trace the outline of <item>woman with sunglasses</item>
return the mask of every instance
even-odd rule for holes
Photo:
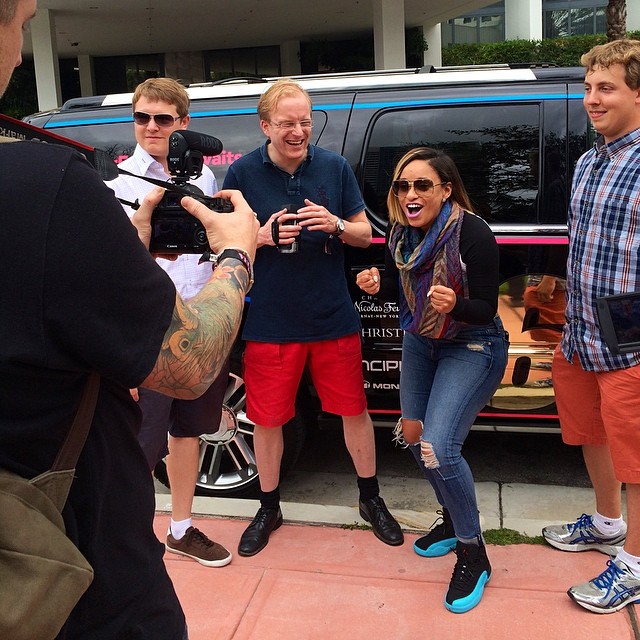
[[[400,386],[401,416],[394,432],[398,442],[410,448],[441,505],[441,522],[413,544],[415,552],[424,557],[442,556],[455,549],[457,560],[445,600],[445,608],[456,613],[467,612],[479,603],[491,573],[481,530],[473,477],[461,449],[478,413],[489,401],[501,381],[507,362],[508,337],[497,314],[499,275],[498,247],[490,228],[481,218],[471,212],[471,204],[455,164],[442,151],[420,146],[407,152],[397,164],[387,199],[389,218],[384,278],[375,266],[357,275],[357,285],[368,294],[400,302],[400,324],[404,332]]]

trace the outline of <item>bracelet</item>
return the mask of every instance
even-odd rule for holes
[[[217,254],[210,253],[209,261],[213,263],[212,270],[215,270],[219,263],[226,258],[234,259],[240,262],[244,266],[248,273],[249,279],[249,284],[246,290],[247,293],[251,288],[254,282],[252,262],[250,256],[245,250],[237,248],[228,248]]]

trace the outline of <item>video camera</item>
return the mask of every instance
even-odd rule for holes
[[[162,253],[202,253],[210,251],[206,231],[200,222],[179,205],[183,196],[189,195],[216,212],[233,212],[233,205],[226,199],[207,196],[195,185],[188,184],[189,180],[200,176],[202,172],[204,152],[208,155],[219,155],[222,151],[222,143],[215,137],[186,130],[176,130],[169,136],[169,151],[167,157],[168,169],[176,189],[167,190],[154,212],[151,219],[152,231],[149,250],[153,252]]]
[[[187,130],[176,130],[169,136],[168,168],[174,182],[167,182],[134,174],[118,167],[107,152],[52,133],[0,113],[0,134],[20,140],[34,140],[67,146],[80,151],[95,166],[103,180],[111,181],[121,174],[128,175],[162,187],[166,190],[163,198],[152,215],[152,236],[149,250],[155,253],[205,253],[210,251],[205,229],[199,221],[179,205],[183,196],[191,196],[203,203],[212,210],[218,212],[233,212],[233,206],[229,200],[204,195],[202,191],[194,185],[189,185],[188,181],[201,175],[203,164],[203,154],[212,156],[221,154],[223,147],[222,142],[215,137]],[[139,202],[129,202],[120,198],[120,202],[135,209],[139,207]]]
[[[176,130],[169,136],[169,149],[167,157],[168,170],[174,181],[169,183],[133,174],[121,169],[118,172],[137,177],[167,189],[152,215],[151,224],[152,229],[149,250],[154,253],[203,253],[210,252],[206,231],[198,219],[188,213],[179,203],[184,196],[190,196],[203,203],[210,209],[217,212],[233,212],[233,207],[230,201],[224,198],[207,196],[196,185],[188,184],[189,180],[201,176],[204,155],[219,155],[223,147],[221,141],[215,137],[187,130]]]

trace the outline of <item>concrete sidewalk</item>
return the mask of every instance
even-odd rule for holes
[[[460,616],[446,611],[443,602],[455,561],[454,555],[430,559],[417,556],[411,543],[435,520],[435,513],[396,510],[388,503],[405,530],[405,544],[399,548],[386,545],[358,525],[364,525],[355,507],[282,503],[285,525],[272,534],[268,547],[252,558],[240,558],[236,552],[239,537],[258,507],[257,501],[205,498],[196,498],[196,527],[235,553],[231,564],[223,568],[207,568],[180,556],[165,554],[165,561],[187,616],[191,640],[375,640],[379,639],[496,640],[564,640],[571,637],[640,640],[636,625],[635,604],[609,616],[590,613],[572,602],[565,593],[568,587],[596,576],[605,568],[606,556],[596,552],[564,553],[543,545],[488,546],[493,573],[480,606]],[[478,486],[484,529],[508,527],[532,535],[539,535],[541,524],[568,521],[593,508],[591,490],[525,485],[505,485],[501,487]],[[166,510],[169,495],[157,495],[156,534],[164,541],[169,520]],[[486,501],[496,504],[495,513],[487,509]]]

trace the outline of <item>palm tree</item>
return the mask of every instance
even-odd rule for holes
[[[626,0],[608,0],[607,13],[607,25],[606,30],[607,40],[610,41],[625,38],[626,34],[626,17],[627,13],[626,8]]]

